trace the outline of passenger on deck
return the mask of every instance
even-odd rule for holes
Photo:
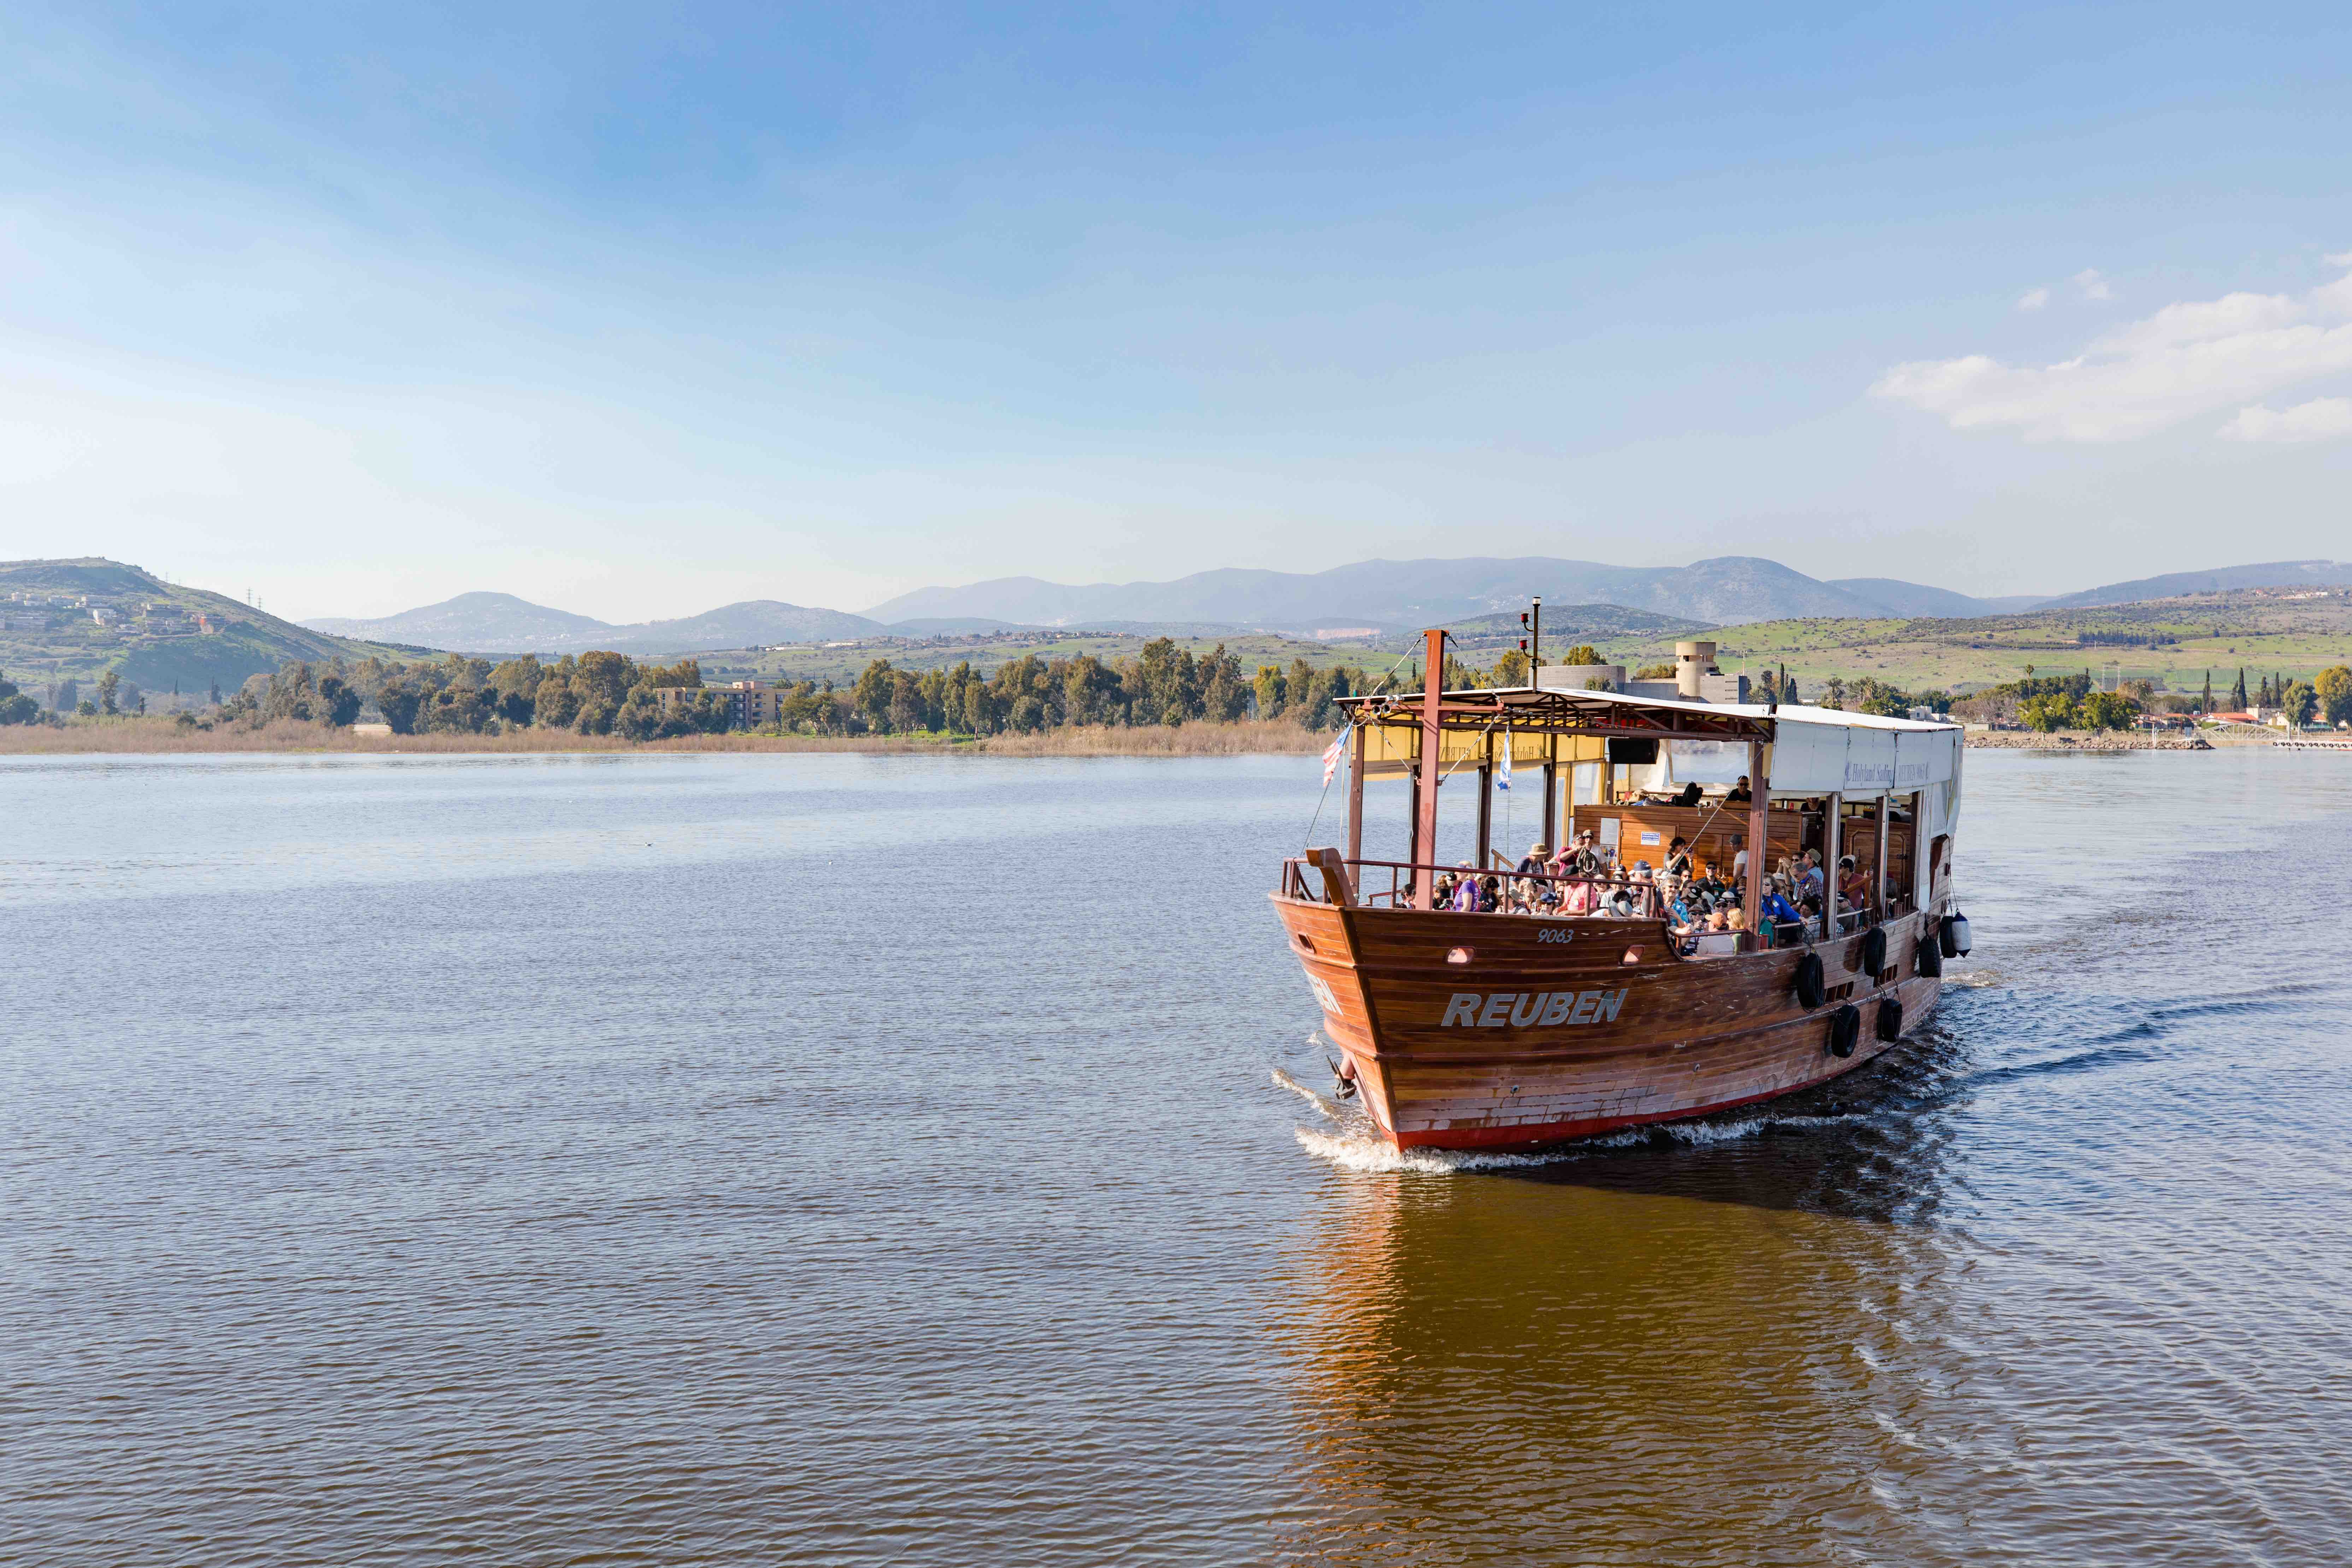
[[[1676,941],[1678,951],[1686,956],[1695,949],[1696,933],[1700,928],[1700,918],[1685,900],[1679,885],[1669,883],[1664,889],[1665,901],[1664,917],[1667,921],[1672,937]]]
[[[1822,855],[1819,849],[1808,848],[1804,853],[1802,865],[1797,875],[1795,885],[1799,901],[1802,903],[1809,900],[1818,902],[1824,897],[1824,879],[1822,868]]]
[[[1579,879],[1563,884],[1559,909],[1561,914],[1572,916],[1586,916],[1594,912],[1595,885],[1588,880]]]
[[[1699,784],[1694,781],[1685,784],[1682,791],[1666,804],[1683,807],[1695,806],[1701,804],[1703,792]]]
[[[1479,907],[1477,883],[1475,876],[1454,874],[1453,878],[1452,906],[1458,912],[1476,912]],[[1475,870],[1470,861],[1459,862],[1462,871]]]
[[[1511,889],[1512,907],[1517,910],[1532,913],[1539,901],[1549,898],[1549,886],[1533,879],[1546,874],[1549,868],[1548,847],[1540,840],[1530,846],[1529,853],[1517,865],[1514,873],[1515,880]]]
[[[1680,878],[1685,878],[1691,873],[1692,858],[1686,837],[1676,834],[1670,841],[1664,862],[1666,872]]]
[[[1579,834],[1576,861],[1578,875],[1595,877],[1606,875],[1610,868],[1610,856],[1598,843],[1596,830],[1587,829]]]
[[[1505,907],[1503,889],[1499,878],[1490,874],[1481,879],[1478,883],[1479,912],[1491,913],[1497,912]]]
[[[1842,908],[1851,910],[1858,910],[1865,907],[1868,898],[1868,879],[1856,868],[1854,858],[1850,855],[1842,855],[1839,861],[1838,893]]]
[[[1749,776],[1744,774],[1739,776],[1737,784],[1727,795],[1725,805],[1751,803],[1753,799]]]
[[[1764,889],[1759,905],[1759,916],[1768,922],[1798,921],[1802,918],[1800,911],[1786,896],[1786,884],[1781,879],[1777,878]]]

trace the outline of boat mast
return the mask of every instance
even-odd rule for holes
[[[1425,629],[1425,655],[1419,767],[1415,776],[1413,908],[1426,911],[1433,907],[1434,858],[1441,752],[1441,709],[1445,634],[1442,628]]]

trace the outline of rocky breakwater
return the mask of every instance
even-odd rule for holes
[[[2215,744],[2269,744],[2267,738],[2207,737],[2201,735],[2153,737],[2117,731],[1969,731],[1964,744],[1973,749],[2097,752],[2194,751],[2210,750]]]

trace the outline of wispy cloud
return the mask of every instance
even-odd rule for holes
[[[2093,300],[2108,300],[2114,298],[2110,286],[2096,268],[2087,268],[2071,277],[2069,280],[2077,286],[2084,299]]]
[[[2352,268],[2352,251],[2327,254],[2324,258],[2328,265],[2343,268]]]
[[[2259,405],[2243,408],[2220,432],[2224,438],[2251,443],[2291,444],[2338,439],[2352,436],[2352,397],[2318,398],[2278,412]]]
[[[2101,444],[2132,439],[2328,374],[2352,370],[2352,277],[2297,296],[2232,293],[2218,300],[2176,303],[2097,338],[2074,358],[2044,366],[2010,366],[1984,354],[1896,364],[1871,388],[1873,395],[1941,416],[1956,429],[2016,429],[2031,440]],[[2248,431],[2299,415],[2250,407]],[[2239,439],[2315,439],[2320,437],[2239,434]]]
[[[2021,311],[2031,311],[2042,310],[2050,302],[2051,291],[2047,287],[2037,287],[2021,295],[2016,302],[2016,309]]]

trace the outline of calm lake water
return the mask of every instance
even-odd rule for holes
[[[1537,1163],[1406,1169],[1270,1075],[1325,1087],[1316,1006],[1262,900],[1315,808],[1315,759],[1097,762],[793,757],[34,760],[0,764],[0,1562],[32,1563],[2343,1563],[2352,1553],[2352,1051],[2346,1043],[2352,760],[2239,751],[2203,755],[1968,758],[1960,886],[1977,939],[1925,1038],[1804,1102]]]

